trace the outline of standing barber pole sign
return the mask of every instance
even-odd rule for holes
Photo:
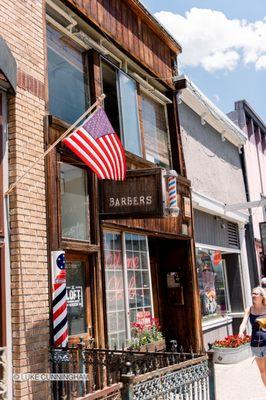
[[[53,338],[54,346],[59,347],[66,347],[68,342],[67,310],[66,287],[66,280],[65,257],[65,251],[52,251],[51,255],[52,267],[52,277],[53,299],[52,303],[53,323]]]

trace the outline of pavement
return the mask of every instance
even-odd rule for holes
[[[219,364],[215,364],[216,393],[216,400],[266,400],[266,389],[261,380],[259,371],[254,358],[249,358],[237,364],[231,364],[225,365]]]

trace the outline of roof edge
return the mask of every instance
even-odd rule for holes
[[[240,145],[244,145],[247,139],[246,135],[231,119],[210,100],[186,75],[180,75],[174,78],[174,83],[176,83],[179,90],[188,90],[193,93],[193,95],[199,103],[203,104],[206,108],[210,110],[210,114],[216,119],[226,125],[227,129],[229,129],[233,134],[235,138],[236,138]],[[218,132],[221,134],[223,132]]]

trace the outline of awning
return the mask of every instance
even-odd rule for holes
[[[9,48],[5,40],[0,36],[0,85],[4,86],[6,88],[11,89],[14,94],[16,93],[17,79],[17,66],[16,61]],[[1,74],[2,76],[3,79],[1,79]]]

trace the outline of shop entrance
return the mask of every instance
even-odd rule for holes
[[[68,325],[68,332],[70,337],[70,341],[75,342],[75,340],[82,336],[86,339],[93,338],[92,301],[92,276],[89,257],[88,255],[66,252],[66,269],[67,303]]]
[[[195,278],[195,270],[192,266],[192,258],[189,241],[181,240],[157,239],[149,238],[149,247],[151,270],[155,316],[159,318],[163,333],[168,343],[175,339],[179,345],[188,350],[192,347],[195,348],[199,345],[198,342],[201,331],[200,311],[197,281]]]

